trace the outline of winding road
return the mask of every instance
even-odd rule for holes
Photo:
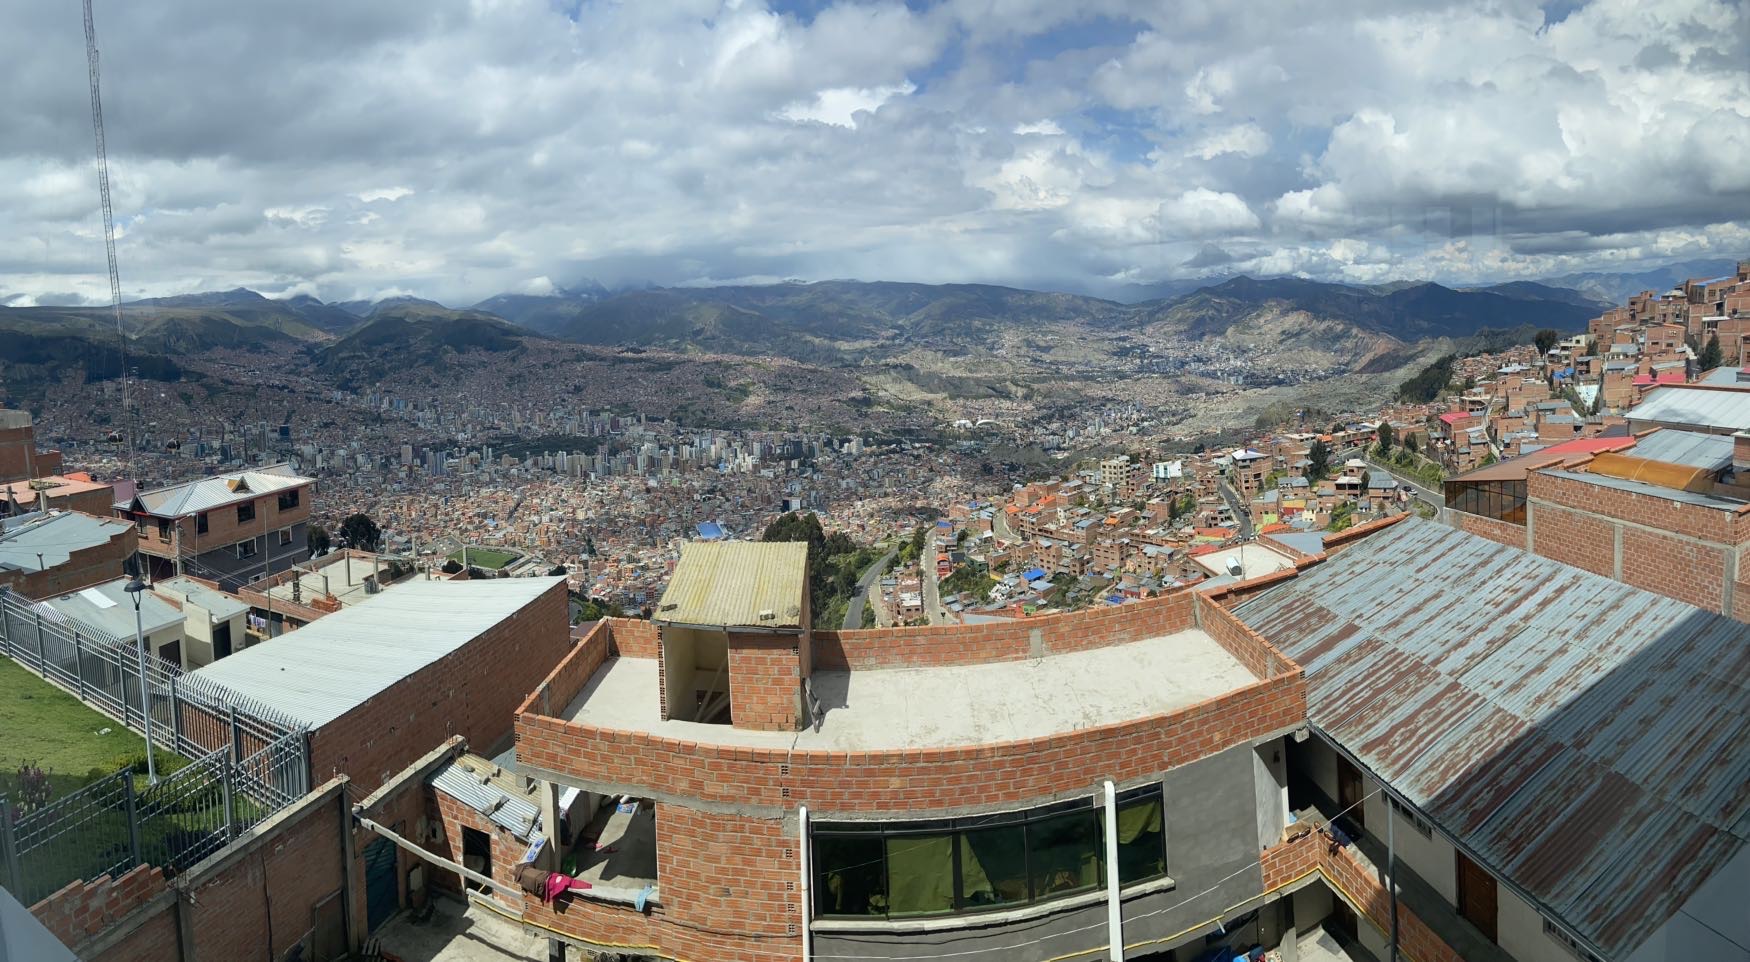
[[[871,587],[897,552],[897,547],[890,549],[880,558],[874,562],[864,571],[857,584],[857,590],[850,602],[842,626],[846,630],[860,629],[862,625],[862,612]]]

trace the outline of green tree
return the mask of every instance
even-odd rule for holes
[[[1406,434],[1403,439],[1402,446],[1405,451],[1413,455],[1418,453],[1419,446],[1414,434]]]
[[[1377,443],[1376,450],[1379,456],[1384,457],[1390,454],[1395,438],[1395,434],[1389,422],[1381,421],[1376,431]]]
[[[377,551],[380,543],[381,533],[376,523],[363,513],[355,513],[344,519],[341,525],[340,533],[350,547],[368,551]]]
[[[455,559],[451,558],[446,560],[441,569],[442,573],[453,575],[462,572],[462,565]]]
[[[311,525],[307,532],[307,547],[311,558],[327,553],[331,546],[331,537],[322,525]]]
[[[568,574],[568,569],[563,565],[556,565],[548,571],[548,576],[564,576]]]
[[[1701,353],[1698,364],[1701,370],[1706,371],[1719,367],[1722,361],[1722,353],[1717,332],[1709,336],[1709,338]]]
[[[1315,439],[1308,451],[1308,475],[1310,481],[1322,480],[1329,470],[1330,452],[1329,448],[1322,439]]]
[[[1540,329],[1534,336],[1534,343],[1540,355],[1546,355],[1555,345],[1560,338],[1559,332],[1551,329]]]

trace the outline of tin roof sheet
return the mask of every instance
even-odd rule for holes
[[[1626,414],[1631,425],[1653,423],[1735,431],[1750,429],[1750,392],[1710,387],[1680,386],[1673,385],[1654,388],[1641,403]]]
[[[1362,540],[1327,562],[1236,607],[1237,614],[1305,668],[1310,720],[1490,867],[1613,958],[1625,958],[1750,841],[1750,627],[1715,614],[1436,524],[1413,519]]]
[[[385,589],[369,601],[326,616],[298,630],[233,653],[193,672],[317,729],[471,641],[519,611],[565,578],[540,577],[449,581],[408,581]]]
[[[138,493],[134,500],[149,514],[165,517],[180,517],[229,504],[243,502],[265,494],[313,483],[313,479],[296,475],[288,464],[279,464],[252,471],[231,472]]]
[[[807,544],[803,542],[696,542],[685,545],[667,589],[662,596],[653,620],[681,624],[774,628],[801,628],[802,604],[807,592]]]
[[[521,840],[528,841],[540,824],[539,808],[525,797],[518,797],[490,781],[484,781],[452,759],[426,779],[428,784],[478,812],[497,825],[510,831]]]
[[[0,570],[9,569],[32,571],[59,566],[69,560],[72,552],[104,544],[130,527],[124,520],[100,518],[76,512],[46,514],[34,512],[0,522]]]
[[[1728,435],[1711,434],[1667,428],[1653,432],[1637,440],[1630,454],[1650,460],[1690,466],[1712,471],[1722,470],[1731,465],[1733,458],[1733,439]]]

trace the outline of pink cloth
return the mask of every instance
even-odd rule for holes
[[[543,902],[551,902],[561,894],[567,891],[581,891],[591,889],[591,883],[573,878],[563,873],[553,872],[548,877],[545,884],[545,890],[542,896]]]

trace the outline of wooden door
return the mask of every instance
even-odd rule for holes
[[[1455,852],[1458,912],[1493,943],[1497,937],[1497,883],[1493,877],[1461,853]]]
[[[1344,757],[1338,756],[1336,760],[1337,770],[1338,807],[1342,818],[1358,828],[1363,828],[1365,824],[1363,798],[1363,783],[1360,771]]]

